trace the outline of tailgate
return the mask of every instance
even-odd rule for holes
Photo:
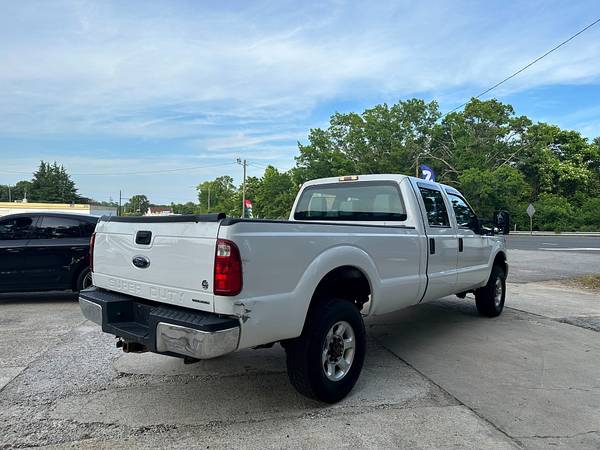
[[[213,311],[213,272],[216,242],[222,214],[201,216],[124,217],[101,218],[96,228],[93,263],[94,267],[93,280],[95,286],[155,301],[207,311]]]

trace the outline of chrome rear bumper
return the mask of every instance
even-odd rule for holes
[[[114,335],[127,342],[140,344],[152,352],[202,359],[211,359],[235,351],[238,347],[240,335],[240,325],[237,319],[225,317],[210,313],[144,301],[122,294],[92,288],[80,292],[79,302],[82,313],[85,318],[101,326],[103,331]]]

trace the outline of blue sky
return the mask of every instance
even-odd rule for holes
[[[100,200],[118,197],[119,188],[127,195],[144,192],[155,203],[195,201],[195,184],[228,173],[239,183],[242,169],[233,162],[239,156],[253,162],[248,174],[259,175],[268,163],[285,170],[293,166],[298,141],[305,141],[310,127],[324,127],[333,112],[359,111],[376,104],[414,97],[439,101],[442,112],[449,110],[505,77],[600,16],[600,5],[594,1],[530,2],[507,1],[367,2],[317,1],[227,2],[167,1],[89,2],[83,0],[46,3],[0,1],[0,185],[29,178],[41,159],[61,162],[73,175],[81,194]],[[596,26],[489,95],[515,105],[517,113],[579,131],[589,137],[600,136],[600,26]]]

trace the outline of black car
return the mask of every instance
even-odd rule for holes
[[[89,267],[89,248],[90,238],[95,228],[98,218],[91,216],[63,213],[22,213],[0,217],[0,292],[27,292],[57,290],[70,290],[79,291],[91,285],[91,275]]]

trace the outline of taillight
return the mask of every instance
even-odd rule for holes
[[[91,236],[90,240],[89,251],[89,263],[90,271],[94,272],[93,271],[93,255],[95,242],[95,238],[96,234],[94,232]]]
[[[236,245],[230,241],[222,239],[217,239],[216,248],[214,270],[214,295],[233,296],[239,294],[242,288],[242,265],[239,251]]]

